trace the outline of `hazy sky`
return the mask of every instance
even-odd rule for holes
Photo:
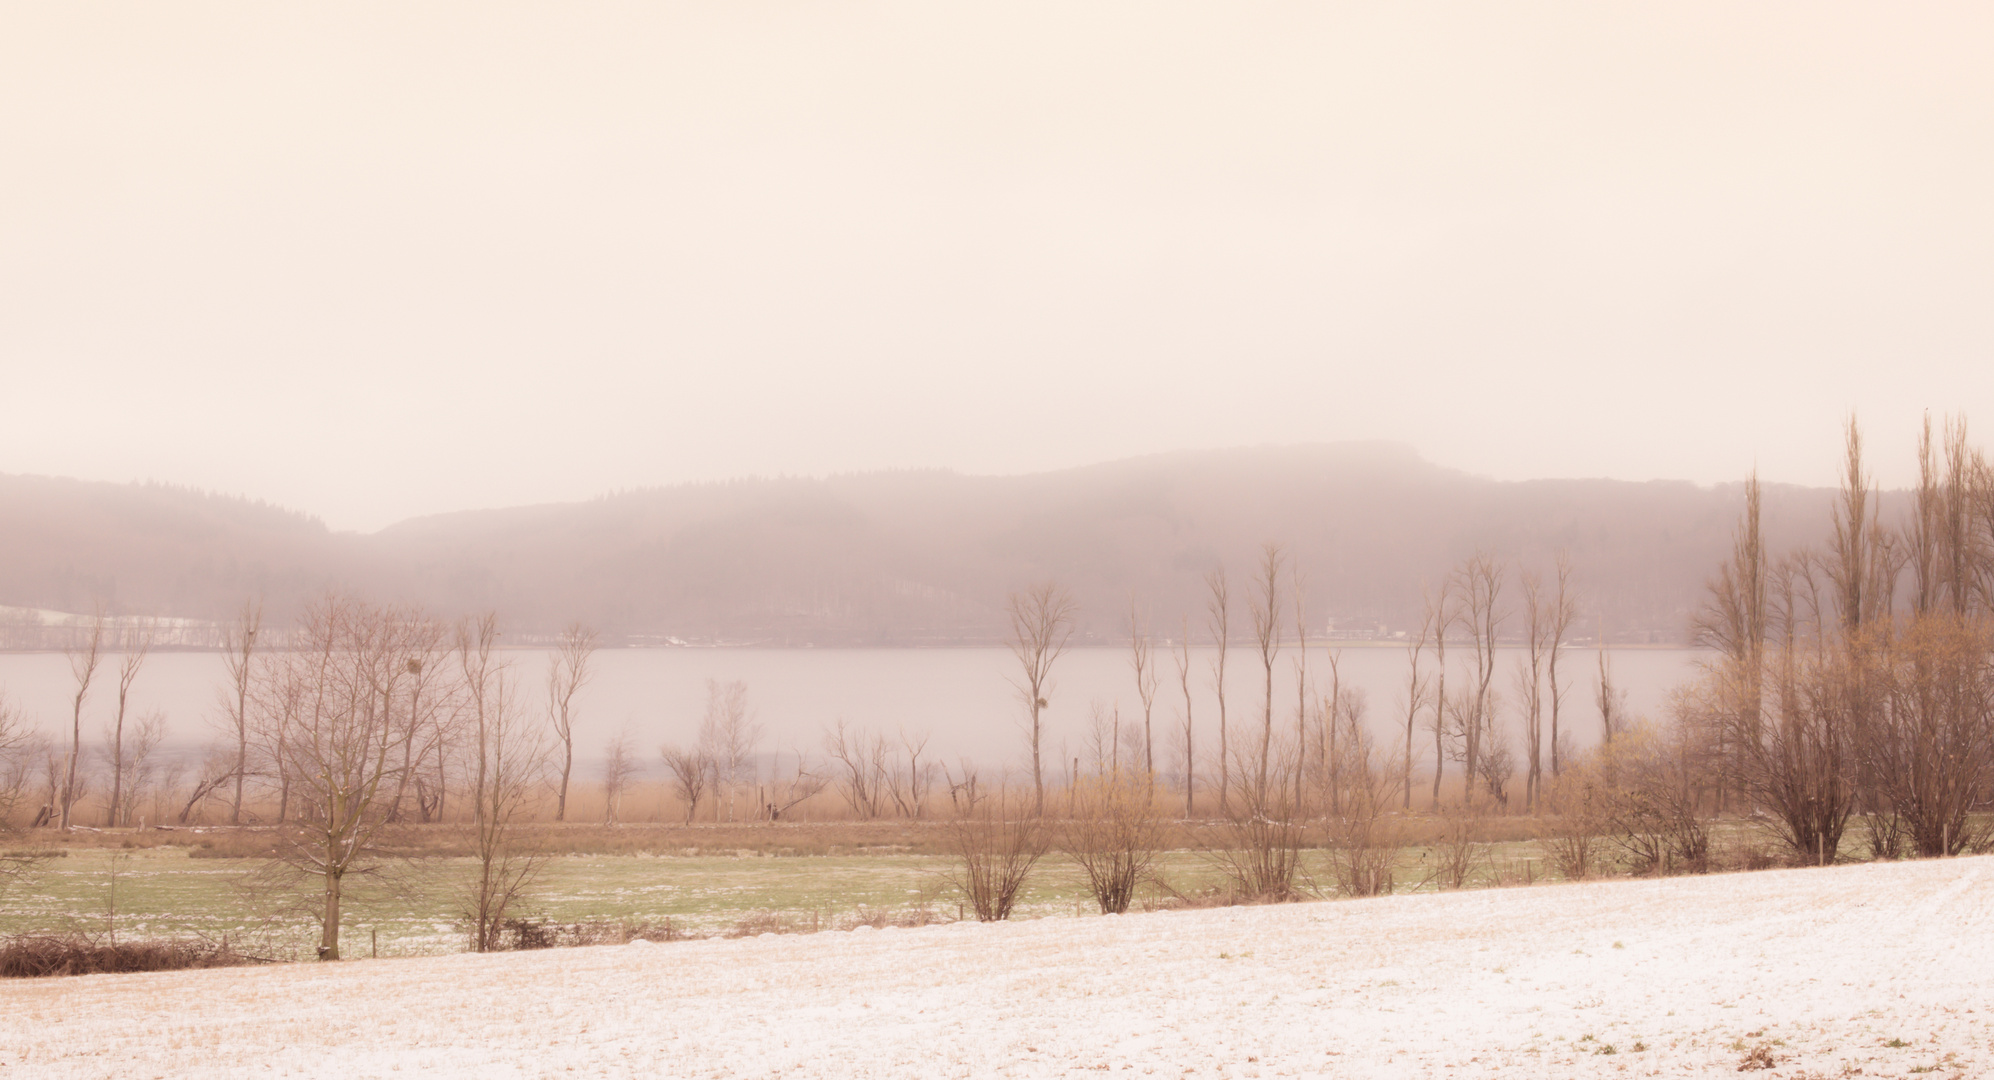
[[[421,512],[587,497],[614,488],[743,475],[925,466],[1014,473],[1184,447],[1374,438],[1408,441],[1436,461],[1492,476],[1738,477],[1756,462],[1770,479],[1831,483],[1841,416],[1853,406],[1868,420],[1885,480],[1904,480],[1919,414],[1963,410],[1994,426],[1994,5],[1972,4],[1073,3],[394,3],[11,3],[0,13],[0,471],[168,481],[263,497],[366,530]]]

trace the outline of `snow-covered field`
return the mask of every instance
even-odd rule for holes
[[[0,987],[0,1077],[333,1076],[1046,1076],[1102,1071],[1164,1076],[1665,1076],[1736,1071],[1757,1050],[1783,1076],[1994,1076],[1994,862],[1983,858],[1139,915],[542,952],[17,982]]]

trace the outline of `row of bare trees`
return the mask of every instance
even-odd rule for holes
[[[1559,774],[1574,742],[1569,721],[1573,675],[1567,653],[1579,612],[1572,562],[1560,552],[1548,581],[1529,569],[1515,571],[1485,554],[1468,558],[1429,593],[1421,624],[1406,636],[1407,679],[1399,703],[1404,739],[1390,754],[1397,771],[1393,787],[1402,810],[1412,809],[1413,773],[1425,755],[1416,741],[1423,729],[1431,738],[1432,799],[1439,804],[1451,764],[1460,766],[1464,800],[1510,805],[1509,784],[1521,770],[1526,811],[1540,808],[1548,775]],[[1340,654],[1325,641],[1328,684],[1311,675],[1309,626],[1304,616],[1304,582],[1279,545],[1264,545],[1245,592],[1248,641],[1257,669],[1258,708],[1244,718],[1229,710],[1228,675],[1234,640],[1234,590],[1223,567],[1208,573],[1205,629],[1212,652],[1207,675],[1216,701],[1215,746],[1201,749],[1196,742],[1191,629],[1187,621],[1172,650],[1176,687],[1182,697],[1172,748],[1184,818],[1194,817],[1200,790],[1214,794],[1218,816],[1265,817],[1273,807],[1309,804],[1309,776],[1321,777],[1322,810],[1341,812],[1345,751],[1366,728],[1364,692],[1342,684]],[[1047,812],[1046,719],[1053,669],[1073,631],[1076,608],[1067,592],[1047,583],[1011,597],[1016,690],[1022,703],[1035,813]],[[1125,740],[1144,771],[1160,776],[1155,717],[1160,672],[1153,636],[1133,605],[1129,618],[1130,666],[1141,725],[1130,724]],[[1596,699],[1609,726],[1618,700],[1603,649]],[[1522,646],[1508,678],[1514,699],[1504,697],[1500,646]],[[1096,710],[1120,714],[1120,704],[1096,703]],[[1520,759],[1510,731],[1523,734]],[[1520,597],[1510,602],[1512,572]],[[1457,661],[1462,647],[1470,653],[1468,665]]]

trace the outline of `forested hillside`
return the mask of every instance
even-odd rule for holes
[[[0,604],[85,612],[100,600],[114,613],[222,619],[250,594],[263,596],[272,619],[285,620],[327,588],[428,606],[446,615],[491,607],[526,636],[579,617],[622,641],[690,640],[802,645],[990,643],[1004,637],[1003,598],[1018,585],[1049,578],[1068,584],[1081,603],[1083,635],[1112,640],[1124,632],[1131,595],[1161,636],[1202,613],[1205,573],[1223,564],[1241,586],[1263,541],[1283,543],[1303,572],[1311,632],[1390,633],[1417,617],[1423,586],[1478,549],[1521,567],[1546,567],[1559,548],[1572,554],[1588,611],[1617,640],[1679,641],[1707,576],[1726,551],[1740,506],[1739,486],[1593,480],[1498,482],[1430,464],[1400,445],[1368,443],[1173,453],[1035,475],[998,477],[915,471],[685,485],[620,493],[582,502],[450,514],[408,520],[374,534],[333,533],[312,517],[246,500],[154,485],[117,485],[35,477],[0,477]],[[1831,492],[1769,486],[1765,526],[1774,551],[1824,526]]]

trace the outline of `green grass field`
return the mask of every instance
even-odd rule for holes
[[[959,898],[947,879],[952,862],[929,837],[907,835],[906,826],[879,825],[826,832],[826,827],[700,833],[701,843],[686,844],[687,832],[661,832],[640,843],[632,832],[576,834],[592,852],[550,856],[516,915],[558,923],[646,923],[697,936],[845,928],[861,921],[918,921],[959,918]],[[275,888],[259,874],[269,863],[247,852],[244,833],[212,839],[178,836],[179,842],[121,848],[117,833],[90,837],[33,867],[0,893],[0,933],[81,933],[97,938],[227,937],[243,951],[276,959],[308,958],[316,941],[318,895],[310,881]],[[388,867],[380,875],[350,880],[343,924],[343,950],[348,956],[434,954],[460,951],[467,946],[461,891],[476,867],[438,833],[435,854]],[[1087,914],[1096,910],[1077,865],[1055,853],[1041,863],[1016,911],[1023,918]],[[1482,848],[1468,887],[1521,884],[1556,879],[1543,848],[1532,840],[1491,838]],[[1179,902],[1171,894],[1197,898],[1221,890],[1225,874],[1209,852],[1177,849],[1161,856],[1155,874],[1166,886],[1145,885],[1138,906]],[[1397,892],[1431,889],[1437,850],[1416,845],[1401,852],[1394,874]],[[1309,894],[1334,895],[1327,852],[1309,849],[1302,854],[1302,883]]]

